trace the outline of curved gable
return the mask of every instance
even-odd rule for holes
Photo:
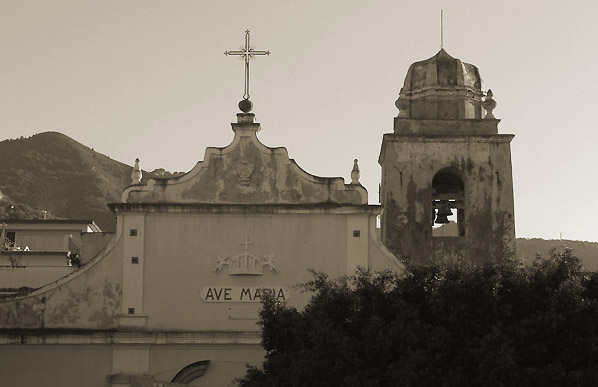
[[[127,187],[122,194],[122,201],[132,203],[199,203],[224,204],[367,204],[367,191],[359,184],[344,184],[344,178],[325,178],[312,175],[300,168],[294,160],[290,159],[285,148],[271,148],[264,145],[259,141],[256,135],[260,128],[259,124],[253,122],[254,117],[253,113],[238,113],[238,123],[232,124],[235,136],[231,144],[223,148],[207,148],[203,159],[188,174],[164,179],[149,179],[146,185],[135,185]]]

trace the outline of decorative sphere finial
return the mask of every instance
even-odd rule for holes
[[[240,110],[245,113],[249,113],[253,108],[253,103],[248,99],[242,99],[244,100],[240,101],[238,105]]]

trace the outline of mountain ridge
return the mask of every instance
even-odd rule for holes
[[[104,231],[115,231],[115,216],[107,209],[107,203],[120,201],[121,190],[130,184],[130,175],[132,167],[108,157],[59,132],[43,132],[30,137],[0,142],[0,189],[6,198],[2,200],[29,207],[34,210],[23,211],[20,217],[38,219],[43,219],[43,210],[47,210],[51,218],[64,218],[93,219]],[[5,215],[10,218],[10,209]]]

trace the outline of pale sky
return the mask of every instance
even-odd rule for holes
[[[594,0],[565,2],[561,1],[364,1],[334,0],[170,1],[74,0],[32,1],[0,0],[0,140],[56,130],[119,161],[130,164],[139,156],[143,170],[188,171],[203,157],[206,146],[227,146],[234,136],[229,123],[236,121],[237,105],[243,94],[243,64],[238,58],[225,56],[223,51],[240,49],[244,42],[244,31],[250,28],[254,49],[270,50],[272,55],[255,59],[251,65],[251,95],[257,120],[262,125],[261,142],[270,147],[286,146],[289,154],[307,172],[321,176],[343,176],[348,184],[354,157],[359,159],[362,184],[368,189],[370,203],[378,203],[380,168],[377,162],[383,134],[392,132],[396,100],[410,64],[434,56],[440,48],[440,9],[444,9],[444,46],[448,53],[479,68],[486,90],[491,87],[498,105],[494,113],[500,119],[499,132],[516,134],[511,146],[514,177],[516,236],[552,239],[598,240],[596,227],[598,180],[598,128],[596,122],[598,79],[598,3]]]

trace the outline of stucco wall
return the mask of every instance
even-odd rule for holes
[[[511,255],[514,251],[515,236],[514,231],[513,194],[510,151],[509,145],[512,135],[476,136],[417,136],[385,135],[381,160],[383,164],[383,194],[385,210],[382,222],[385,243],[396,255],[419,261],[425,261],[436,256],[465,256],[474,261],[501,260]],[[466,213],[465,217],[466,235],[458,238],[432,237],[432,180],[435,174],[443,168],[453,168],[464,176]]]
[[[94,387],[107,387],[106,375],[110,374],[112,366],[112,348],[108,346],[52,345],[5,345],[0,348],[0,385],[8,387],[33,387],[37,386],[52,387],[73,387],[77,386]]]
[[[339,177],[334,178],[313,176],[302,169],[288,155],[287,151],[284,147],[271,148],[264,145],[258,140],[256,133],[259,129],[259,124],[253,122],[254,115],[239,113],[237,124],[232,124],[235,136],[231,144],[223,148],[206,148],[205,158],[186,174],[170,178],[158,179],[149,179],[147,185],[136,184],[126,188],[122,196],[122,201],[132,203],[181,203],[276,204],[303,204],[312,203],[367,204],[367,191],[360,184],[344,184],[344,179]]]
[[[246,216],[235,214],[209,214],[195,215],[167,214],[150,214],[145,218],[146,238],[144,278],[143,313],[148,315],[148,330],[256,330],[255,320],[229,318],[229,312],[256,310],[260,304],[219,302],[209,303],[202,300],[199,295],[203,288],[241,287],[245,288],[262,287],[289,288],[290,294],[289,304],[300,306],[304,304],[307,296],[292,288],[293,285],[310,279],[309,268],[323,271],[333,276],[346,274],[347,238],[346,217],[337,215],[270,214]],[[248,253],[257,257],[273,256],[275,273],[265,266],[262,275],[229,275],[225,265],[220,273],[216,273],[218,259],[243,254],[246,236],[248,243]]]
[[[382,243],[382,233],[381,229],[377,227],[376,222],[377,222],[376,217],[371,217],[370,222],[371,226],[370,231],[368,249],[368,267],[374,270],[390,270],[401,273],[405,268],[403,263]]]
[[[0,256],[0,288],[18,288],[23,287],[37,288],[73,272],[76,268],[72,266],[67,266],[65,257],[63,255],[52,262],[35,262],[35,266],[19,266],[15,267],[11,266],[10,261],[3,259],[5,256]],[[25,262],[20,261],[21,264],[26,264],[32,261]]]
[[[81,233],[81,248],[80,255],[81,263],[85,263],[89,261],[93,258],[108,245],[109,242],[115,237],[114,233],[100,232],[93,232],[89,233]]]
[[[258,366],[262,363],[265,352],[260,345],[230,345],[225,348],[221,346],[208,346],[187,347],[182,351],[180,346],[162,346],[152,348],[150,352],[149,367],[149,373],[159,380],[169,381],[173,379],[176,374],[189,364],[208,359],[209,363],[203,376],[189,384],[214,387],[228,387],[233,379],[245,375],[247,364]]]
[[[122,245],[118,243],[108,250],[106,255],[101,256],[74,272],[24,296],[12,297],[5,297],[0,299],[0,329],[36,329],[40,328],[61,329],[112,329],[116,327],[115,316],[120,307],[122,284]]]

